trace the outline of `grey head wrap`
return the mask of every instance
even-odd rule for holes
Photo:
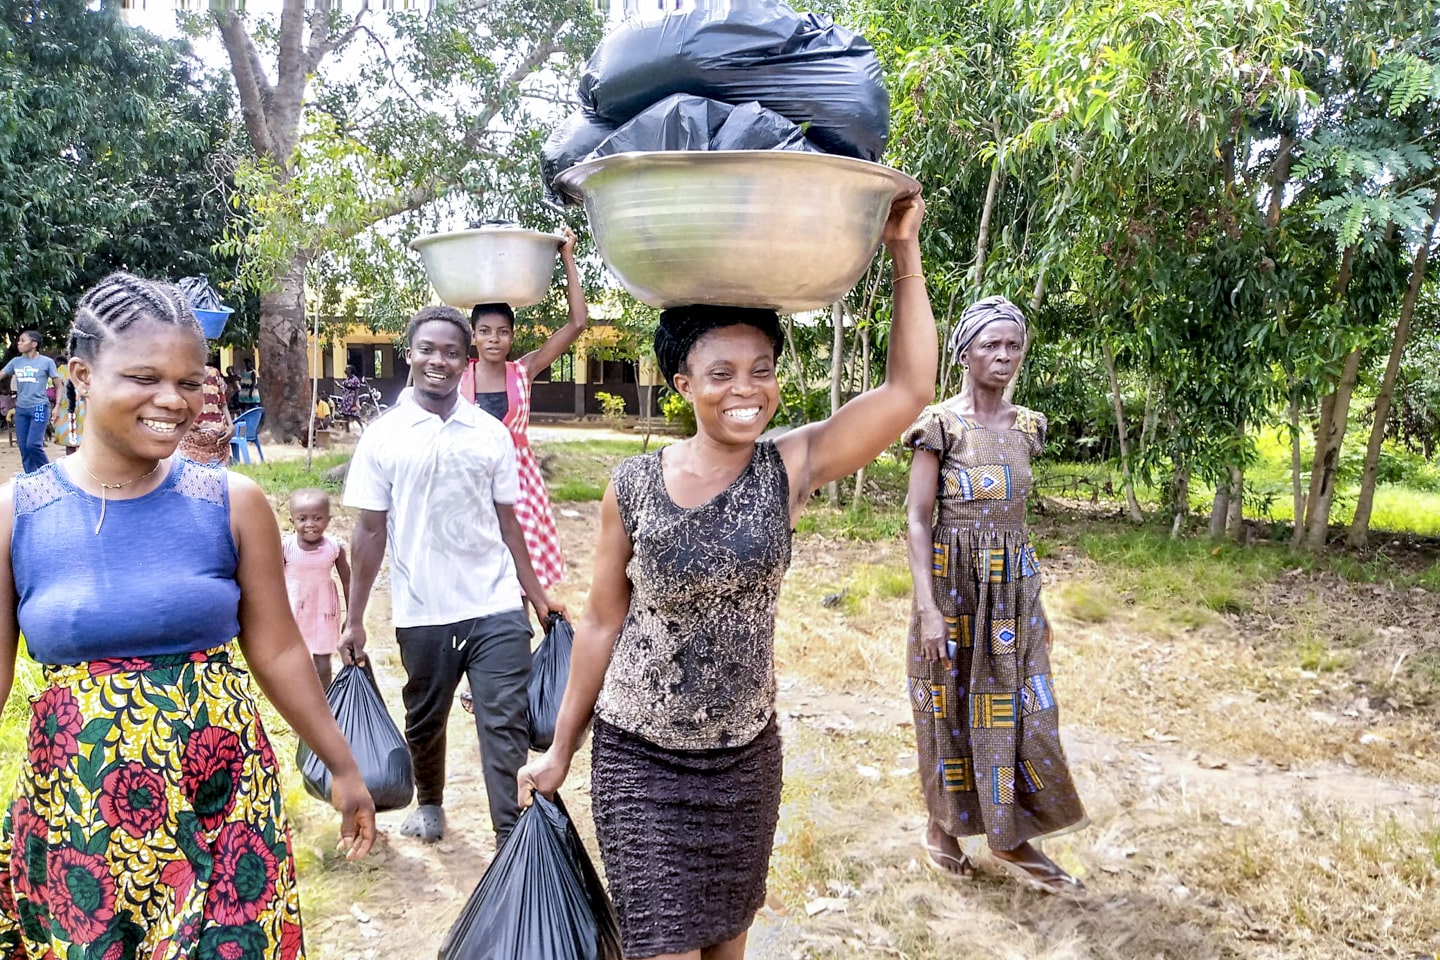
[[[984,328],[994,322],[1005,320],[1012,321],[1020,327],[1023,337],[1028,339],[1028,329],[1024,315],[1017,306],[1003,296],[991,296],[973,303],[963,312],[950,340],[950,347],[954,361],[958,364],[962,356]]]

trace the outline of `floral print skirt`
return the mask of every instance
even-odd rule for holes
[[[33,699],[26,768],[0,831],[0,956],[8,960],[290,960],[304,956],[298,898],[275,756],[261,725],[249,675],[231,663],[226,647],[191,654],[44,667],[48,689]]]

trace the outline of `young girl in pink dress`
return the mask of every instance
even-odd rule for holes
[[[293,532],[283,538],[286,586],[293,614],[312,658],[322,686],[328,687],[331,679],[331,656],[337,651],[341,620],[339,599],[333,576],[338,573],[348,609],[350,569],[344,548],[326,534],[331,518],[330,497],[324,490],[302,489],[292,493],[289,503]]]

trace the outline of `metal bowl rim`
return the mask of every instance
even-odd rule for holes
[[[517,237],[554,242],[557,250],[564,242],[564,238],[557,234],[520,227],[494,226],[483,227],[433,233],[420,236],[410,242],[409,249],[419,252],[421,248],[447,238],[459,238],[471,236],[496,236]]]
[[[613,167],[656,163],[668,166],[694,166],[728,164],[761,158],[776,164],[797,163],[813,166],[817,163],[858,172],[879,174],[891,180],[896,187],[896,198],[920,193],[921,187],[919,181],[899,170],[881,163],[839,155],[783,150],[728,150],[724,151],[637,151],[621,153],[582,162],[566,170],[555,178],[554,187],[577,201],[584,199],[583,184],[594,173]]]

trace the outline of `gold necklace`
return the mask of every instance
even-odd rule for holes
[[[94,533],[99,534],[106,515],[107,497],[108,490],[114,489],[118,490],[145,479],[153,475],[159,467],[162,461],[158,460],[147,472],[140,476],[118,483],[106,483],[94,474],[82,460],[80,465],[90,478],[100,485],[102,489],[101,498],[102,504],[99,518]]]

